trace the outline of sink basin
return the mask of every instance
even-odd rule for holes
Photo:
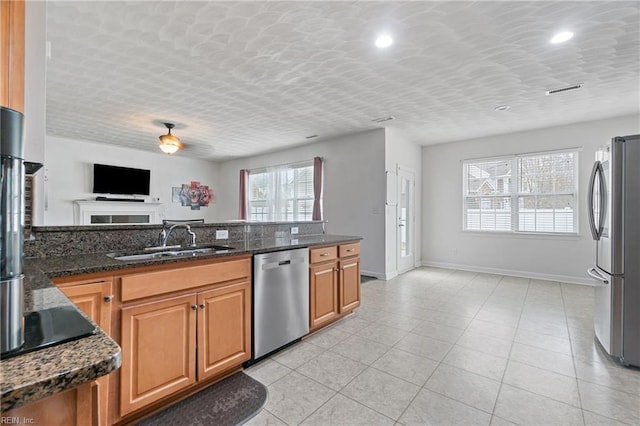
[[[142,252],[144,253],[137,252],[129,254],[121,253],[109,253],[108,256],[116,260],[126,260],[130,261],[135,260],[146,260],[177,257],[190,257],[202,254],[215,253],[223,253],[232,249],[231,247],[214,245],[210,246],[206,246],[198,248],[194,248],[174,249],[165,251],[149,252]]]

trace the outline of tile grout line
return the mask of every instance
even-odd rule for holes
[[[503,373],[498,390],[492,411],[492,416],[494,416],[495,412],[502,389],[504,383],[504,379],[511,360],[511,354],[513,350],[513,346],[515,342],[515,334],[511,343],[508,355],[508,360]],[[526,302],[528,296],[531,282],[530,278],[527,282],[527,290],[524,298],[522,302],[520,313],[516,326],[516,335]],[[506,419],[510,422],[511,420]]]
[[[582,395],[580,391],[577,368],[576,367],[575,356],[573,348],[573,340],[569,331],[569,326],[568,321],[566,315],[566,306],[564,290],[561,283],[559,283],[560,287],[563,305],[563,311],[565,315],[565,323],[567,327],[567,332],[569,336],[570,347],[571,353],[572,362],[574,369],[576,389],[577,390],[583,424],[586,424],[586,422],[583,403],[582,399]]]
[[[473,407],[461,401],[459,401],[448,396],[424,387],[427,386],[426,385],[433,375],[443,363],[442,360],[444,360],[449,353],[455,346],[457,341],[460,339],[471,323],[471,320],[464,329],[462,334],[451,345],[449,349],[438,363],[436,367],[425,381],[418,391],[414,396],[398,418],[398,422],[406,412],[411,405],[415,400],[422,390],[425,390],[436,393],[454,401],[458,403],[461,403],[475,409],[478,409],[475,407]],[[477,276],[477,272],[473,278],[468,282],[470,282]],[[492,415],[490,412],[486,414]],[[474,316],[472,319],[476,317]]]

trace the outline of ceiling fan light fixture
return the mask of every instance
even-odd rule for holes
[[[164,153],[169,154],[173,154],[184,147],[184,146],[180,139],[171,133],[171,129],[176,126],[172,123],[162,123],[168,128],[168,134],[163,135],[159,136],[160,143],[159,147]]]

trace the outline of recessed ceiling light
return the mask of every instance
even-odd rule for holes
[[[378,48],[384,48],[388,47],[393,43],[393,39],[387,34],[382,34],[376,39],[375,44]]]
[[[501,105],[496,107],[495,106],[495,111],[505,111],[511,108],[510,107],[509,105]]]
[[[551,38],[550,42],[553,44],[557,44],[565,42],[569,40],[573,37],[574,33],[568,31],[564,31],[562,32],[557,33]]]

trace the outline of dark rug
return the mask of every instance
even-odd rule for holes
[[[370,281],[375,280],[378,278],[362,275],[361,276],[361,283],[364,283]]]
[[[213,385],[138,423],[141,426],[186,426],[237,425],[244,422],[256,414],[265,404],[267,396],[267,390],[265,386],[244,373],[240,372]]]

